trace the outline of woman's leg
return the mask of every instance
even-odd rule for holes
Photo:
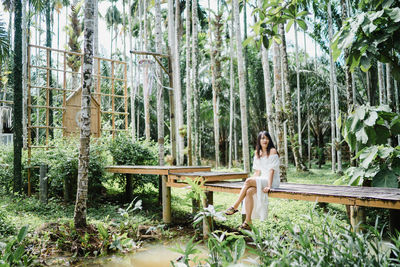
[[[247,178],[241,190],[238,198],[236,202],[234,203],[233,208],[235,209],[239,208],[238,207],[245,197],[247,192],[248,188],[252,187],[256,187],[256,182],[255,178],[254,178],[250,177],[252,178]]]
[[[253,198],[257,191],[256,187],[251,187],[247,189],[245,201],[245,207],[246,215],[245,222],[248,222],[246,223],[251,224],[251,217],[254,206],[254,198]]]

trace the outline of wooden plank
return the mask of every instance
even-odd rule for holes
[[[281,185],[281,187],[272,189],[269,195],[270,197],[286,199],[301,200],[317,202],[333,203],[356,206],[361,206],[394,209],[400,209],[400,190],[391,188],[377,188],[377,190],[384,193],[376,193],[372,195],[368,195],[367,193],[373,192],[375,188],[359,187],[351,187],[341,186],[341,194],[337,194],[331,195],[329,191],[340,189],[335,186],[324,186],[327,192],[311,192],[307,191],[307,187],[302,187],[298,184],[285,184],[287,183]],[[216,182],[212,183],[206,183],[204,189],[208,191],[234,193],[238,194],[242,186],[243,182]],[[167,186],[183,188],[188,187],[186,183],[169,182]],[[364,193],[362,197],[350,193],[356,190],[359,194]],[[304,188],[301,190],[292,190],[296,188]],[[392,194],[385,194],[385,192],[392,192]]]

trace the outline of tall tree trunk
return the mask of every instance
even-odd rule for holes
[[[378,76],[379,94],[379,104],[381,105],[386,104],[385,97],[385,85],[384,80],[383,67],[383,63],[382,63],[378,61],[377,63],[378,67]]]
[[[350,114],[352,110],[352,106],[354,105],[353,99],[352,76],[350,71],[350,67],[349,65],[345,63],[344,67],[346,84],[347,100],[347,110],[348,114]],[[348,15],[347,11],[348,9],[347,5],[345,0],[341,0],[342,16],[342,20],[343,22],[347,19]],[[344,57],[347,58],[349,54],[349,50],[345,49],[344,53]],[[331,3],[329,0],[329,5],[328,9],[331,8]],[[332,17],[332,14],[329,16]]]
[[[400,114],[400,106],[399,102],[400,102],[399,98],[399,94],[398,81],[396,80],[394,80],[394,86],[395,102],[395,112],[398,114]],[[400,135],[397,136],[398,140],[398,145],[400,145]]]
[[[245,69],[243,53],[242,40],[241,35],[239,15],[239,7],[238,0],[233,0],[234,16],[235,25],[236,33],[237,57],[238,65],[239,87],[240,104],[241,120],[242,140],[242,144],[244,168],[245,172],[249,172],[250,170],[249,142],[248,137],[248,132],[247,109],[246,85],[245,74]]]
[[[233,8],[232,10],[231,18],[230,31],[230,41],[229,39],[230,45],[230,114],[229,119],[230,117],[229,124],[229,149],[228,156],[229,154],[228,165],[229,170],[232,166],[232,151],[233,131],[234,109],[234,63],[233,65],[234,57],[234,47],[233,43],[234,37],[234,19]]]
[[[191,17],[190,6],[189,2],[186,2],[186,98],[187,120],[187,153],[188,163],[187,161],[188,166],[192,166],[192,97],[191,76],[191,67],[190,63],[191,59],[190,42],[191,41],[190,37]]]
[[[300,66],[298,54],[298,36],[297,23],[295,20],[294,24],[295,38],[295,47],[296,67],[296,75],[297,95],[297,110],[298,122],[297,120],[298,128],[298,135],[299,155],[301,159],[302,157],[302,134],[301,119],[300,90],[300,77],[299,68]]]
[[[392,68],[391,63],[386,63],[386,87],[387,99],[387,103],[391,109],[393,111],[394,111],[392,99]]]
[[[22,106],[23,120],[22,124],[23,130],[23,148],[27,148],[27,61],[28,63],[27,56],[27,46],[29,42],[28,37],[29,37],[30,21],[31,21],[30,16],[30,11],[27,17],[26,12],[26,0],[23,0],[22,9],[22,30],[23,28],[22,35],[22,64],[23,62],[22,71],[22,75],[23,101]],[[27,18],[28,17],[29,21],[27,24]],[[27,8],[29,9],[30,4]]]
[[[282,96],[282,83],[280,53],[279,45],[275,40],[273,44],[274,53],[273,58],[274,80],[275,102],[275,109],[276,141],[277,149],[281,159],[284,159],[285,155],[284,142],[284,130],[283,126],[284,122],[284,118]],[[287,170],[283,160],[281,160],[280,165],[280,171],[281,181],[286,182],[287,180]]]
[[[88,186],[88,174],[90,150],[90,137],[91,131],[90,127],[91,119],[91,96],[93,68],[93,43],[94,21],[94,5],[93,0],[85,0],[84,13],[84,47],[83,70],[83,77],[82,96],[81,107],[80,140],[79,162],[78,171],[78,183],[74,216],[75,228],[86,227],[87,200]]]
[[[310,104],[308,101],[306,105],[307,111],[307,146],[308,164],[308,168],[311,169],[311,143],[310,124],[310,120],[311,116],[310,109]],[[306,31],[304,31],[304,62],[305,60],[304,68],[306,71],[308,62],[307,59],[307,48],[306,35]],[[305,73],[306,89],[307,97],[311,96],[310,95],[310,91],[308,85],[307,73]]]
[[[145,62],[142,69],[143,73],[143,92],[144,104],[145,126],[145,138],[149,141],[151,137],[150,134],[150,97],[149,78],[149,63]],[[144,44],[144,51],[148,51],[148,33],[147,12],[148,14],[147,8],[147,4],[147,0],[143,1],[143,33],[144,35],[142,40]]]
[[[261,47],[261,51],[262,63],[264,82],[265,100],[266,108],[267,124],[268,130],[275,143],[277,139],[276,137],[274,128],[275,128],[273,121],[273,115],[274,113],[272,101],[271,81],[270,77],[269,58],[269,52],[262,44]]]
[[[300,156],[299,149],[295,136],[294,122],[291,98],[289,79],[289,73],[287,56],[286,47],[286,41],[285,36],[284,25],[280,23],[279,27],[279,31],[282,39],[281,48],[282,68],[283,78],[285,93],[285,106],[287,122],[288,129],[289,133],[289,137],[295,162],[296,168],[299,171],[307,171],[307,167],[304,165]]]
[[[52,21],[52,10],[51,1],[47,1],[46,4],[46,46],[50,48],[51,48],[52,44],[52,33],[51,29]],[[47,120],[48,126],[52,127],[53,125],[53,109],[49,108],[48,112],[48,116]],[[53,92],[52,90],[48,88],[48,92],[47,97],[49,98],[48,101],[50,107],[53,106]],[[52,71],[48,69],[47,73],[48,77],[48,87],[53,87],[52,75]],[[54,135],[54,132],[52,128],[48,128],[48,134],[46,134],[47,138],[49,138],[53,139]],[[51,69],[52,63],[51,49],[48,54],[49,65]]]
[[[177,119],[176,121],[177,133],[179,133],[177,136],[178,156],[177,161],[178,165],[182,165],[184,157],[184,144],[183,127],[184,123],[183,116],[183,110],[182,95],[181,86],[180,63],[180,54],[179,50],[180,44],[178,36],[179,36],[179,27],[180,23],[179,19],[180,15],[180,9],[179,0],[174,0],[176,1],[175,12],[175,19],[176,17],[175,25],[174,40],[175,38],[173,49],[174,47],[174,80],[175,102],[175,114]]]
[[[172,77],[170,76],[170,87],[174,89],[170,90],[169,91],[170,115],[170,121],[171,125],[170,128],[171,148],[171,152],[173,160],[173,164],[176,164],[177,156],[177,138],[176,134],[177,134],[176,120],[175,113],[176,115],[175,101],[176,83],[175,85],[176,75],[177,71],[175,67],[175,38],[174,33],[175,35],[174,8],[174,1],[168,1],[168,46],[169,44],[168,50],[170,58],[169,59],[169,71],[172,72]]]
[[[132,53],[130,53],[129,67],[130,71],[130,87],[131,107],[131,125],[132,129],[131,133],[132,137],[132,141],[135,141],[136,132],[135,117],[135,91],[136,89],[134,81],[134,72],[133,57]],[[132,34],[133,26],[132,17],[131,0],[128,0],[129,12],[129,17],[128,21],[129,25],[129,45],[130,51],[134,50],[133,49],[133,45],[132,40],[133,39]],[[136,60],[136,55],[135,58]]]
[[[198,78],[198,21],[198,4],[197,0],[193,0],[192,3],[192,86],[194,95],[193,98],[193,114],[194,122],[193,120],[194,130],[194,161],[195,165],[200,165],[199,156],[199,134],[198,136],[199,128],[199,122],[198,118],[199,114],[199,101]]]
[[[15,0],[14,3],[14,62],[13,70],[14,86],[14,102],[13,127],[14,131],[13,136],[13,147],[14,151],[13,166],[13,191],[21,193],[22,189],[22,168],[21,164],[23,141],[23,133],[22,124],[23,114],[22,109],[23,99],[22,76],[22,68],[23,64],[22,59],[22,0]]]
[[[340,129],[337,123],[340,114],[339,105],[338,89],[337,86],[336,71],[333,60],[331,45],[329,46],[330,66],[330,77],[331,83],[330,81],[331,101],[331,126],[334,129],[331,129],[332,137],[332,171],[336,171],[335,165],[336,161],[336,152],[337,154],[337,171],[340,175],[342,172],[342,164],[341,149],[340,145],[341,141],[341,136]],[[332,42],[333,34],[332,19],[331,6],[329,3],[328,10],[329,22],[329,27],[328,31],[330,43]],[[332,111],[334,112],[334,116],[332,116]]]
[[[163,82],[163,78],[161,66],[157,65],[157,79],[160,83],[157,83],[157,118],[158,140],[158,149],[159,165],[164,165],[164,104],[163,87],[161,83]],[[156,21],[155,25],[155,29],[156,53],[162,53],[162,39],[161,16],[161,5],[160,0],[155,0],[155,17]]]
[[[335,111],[334,88],[335,84],[334,77],[334,64],[332,54],[332,50],[333,49],[329,48],[330,64],[330,93],[331,115],[331,140],[332,146],[331,144],[332,170],[334,172],[336,172],[336,150],[335,146],[336,140],[335,136],[336,134]],[[332,32],[332,18],[331,7],[331,3],[329,0],[328,7],[328,19],[329,35],[330,41],[331,43],[333,33]],[[346,72],[346,85],[349,86],[347,78],[348,78],[348,74]],[[347,86],[347,92],[349,92],[349,88]]]

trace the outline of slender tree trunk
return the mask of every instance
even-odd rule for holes
[[[132,135],[132,141],[135,141],[136,132],[135,131],[135,101],[135,95],[134,90],[135,92],[134,75],[133,56],[131,52],[130,54],[129,66],[130,72],[130,87],[131,107],[131,125],[132,129],[131,133]],[[133,28],[132,23],[132,17],[131,0],[128,0],[129,12],[129,16],[128,20],[129,26],[129,47],[132,52],[133,48],[132,38],[133,40],[132,33]]]
[[[22,76],[23,82],[22,80],[23,96],[23,101],[22,105],[23,119],[22,125],[23,129],[23,148],[27,148],[27,49],[30,24],[30,17],[29,19],[29,23],[27,23],[26,6],[26,0],[23,0],[22,9],[22,30],[23,28],[22,35],[22,64],[23,62],[22,71]],[[0,62],[0,66],[1,68],[1,64]]]
[[[283,80],[284,84],[285,96],[285,106],[288,130],[289,132],[289,138],[292,146],[292,150],[295,162],[296,168],[299,171],[306,171],[307,167],[303,163],[301,159],[299,151],[299,147],[297,146],[295,136],[294,121],[292,108],[290,88],[289,79],[288,75],[289,75],[286,47],[286,41],[285,36],[284,25],[280,23],[279,27],[279,31],[282,37],[281,50]]]
[[[297,23],[295,20],[294,24],[295,38],[295,44],[296,64],[296,74],[297,94],[297,110],[298,122],[297,120],[298,128],[298,134],[299,154],[300,158],[302,158],[302,136],[301,117],[301,113],[300,92],[300,77],[299,68],[300,66],[298,54],[298,36]]]
[[[367,102],[370,106],[372,102],[371,101],[371,93],[370,89],[371,91],[370,78],[370,74],[369,70],[367,70],[366,75],[366,85],[367,89],[366,87],[367,95]]]
[[[230,41],[229,39],[230,45],[230,114],[229,119],[230,117],[229,124],[229,149],[228,156],[229,154],[228,165],[229,170],[232,166],[232,151],[233,131],[234,109],[234,63],[233,65],[234,57],[234,47],[233,43],[234,35],[234,19],[233,8],[232,10],[231,18],[230,31]]]
[[[284,125],[282,94],[282,83],[280,53],[280,49],[278,44],[274,40],[273,47],[274,51],[273,60],[274,77],[275,105],[275,111],[276,139],[277,149],[281,159],[285,158],[284,139],[284,130],[283,123]],[[287,171],[286,166],[282,160],[281,160],[280,165],[280,169],[281,181],[286,182],[287,180],[287,174],[286,176]]]
[[[198,21],[198,4],[197,0],[193,0],[192,3],[192,87],[194,95],[193,98],[193,109],[194,117],[193,115],[194,121],[193,120],[194,128],[194,161],[195,165],[200,165],[199,156],[199,137],[198,133],[199,129],[199,122],[198,118],[199,114],[199,101],[198,78]]]
[[[392,97],[392,78],[392,68],[391,63],[386,63],[386,87],[387,99],[387,103],[391,109],[392,110],[394,110],[393,106]]]
[[[331,115],[331,143],[332,143],[331,147],[332,167],[332,171],[336,173],[336,151],[335,147],[336,139],[335,137],[336,133],[335,112],[334,88],[335,84],[334,77],[334,65],[332,53],[332,49],[330,48],[329,47],[330,65],[330,93]],[[333,33],[332,29],[332,18],[331,7],[331,3],[329,0],[328,7],[328,19],[329,35],[331,41]],[[347,78],[346,81],[346,85],[349,86],[347,82],[348,82]],[[347,87],[347,92],[349,92],[349,88]],[[349,77],[346,73],[346,78]]]
[[[186,98],[187,120],[187,150],[188,166],[192,166],[192,96],[191,77],[190,54],[191,56],[190,45],[190,35],[191,17],[190,6],[189,2],[186,2]]]
[[[268,130],[274,142],[276,142],[277,139],[275,133],[273,119],[274,110],[273,109],[272,98],[271,81],[270,77],[269,58],[269,52],[262,44],[261,49],[262,64],[263,70],[264,83],[265,99],[266,108],[267,124]]]
[[[151,137],[150,134],[150,101],[149,74],[149,63],[145,62],[143,66],[143,92],[144,104],[145,126],[145,138],[149,141]],[[143,13],[144,17],[143,22],[143,31],[144,35],[142,40],[144,44],[144,51],[148,51],[148,35],[147,14],[147,0],[143,1]]]
[[[14,102],[13,127],[14,131],[13,136],[13,145],[14,153],[13,170],[14,174],[13,183],[13,191],[21,193],[22,191],[22,167],[21,163],[23,142],[23,131],[22,127],[23,111],[22,112],[23,104],[22,72],[23,61],[22,63],[22,0],[14,0],[14,13],[15,11],[14,20],[14,64],[13,68],[14,88]]]
[[[157,83],[157,118],[158,140],[158,149],[159,165],[164,165],[164,103],[163,88],[162,84],[163,80],[161,66],[157,65],[157,79],[160,83]],[[155,25],[155,29],[156,53],[162,53],[162,44],[161,9],[161,5],[160,0],[155,0],[155,17],[156,21]]]
[[[383,67],[383,63],[379,62],[377,62],[378,68],[378,76],[379,94],[379,104],[382,105],[386,103],[385,98],[385,85],[384,80]]]
[[[46,46],[50,48],[51,48],[52,44],[52,33],[51,29],[52,19],[52,10],[51,1],[47,1],[46,4]],[[52,127],[53,125],[53,109],[49,109],[48,117],[47,120],[48,126]],[[48,92],[47,96],[49,97],[48,102],[50,107],[53,106],[53,91],[47,88]],[[48,69],[47,76],[48,74],[49,87],[53,87],[52,76],[52,71]],[[53,139],[54,135],[54,133],[53,128],[49,128],[48,132],[49,134],[48,138]],[[48,54],[49,60],[49,65],[51,69],[52,63],[51,49]]]
[[[175,101],[176,83],[175,85],[176,75],[177,71],[175,67],[175,37],[174,6],[174,1],[168,1],[168,46],[169,44],[168,50],[170,58],[169,63],[169,71],[173,73],[169,75],[170,81],[170,87],[174,89],[169,90],[170,115],[170,121],[171,125],[170,128],[171,148],[171,152],[173,160],[173,164],[176,164],[177,156],[177,139],[176,135],[177,131],[175,113],[176,115]]]
[[[123,29],[123,52],[124,60],[127,61],[126,50],[126,23],[125,19],[126,17],[125,4],[125,0],[122,1],[123,11],[122,19]]]
[[[306,105],[307,111],[307,146],[308,164],[308,168],[311,169],[311,143],[310,124],[311,113],[310,110],[310,104],[308,101]],[[306,33],[304,30],[304,53],[305,61],[304,68],[306,71],[308,62],[307,59],[307,46],[306,37]],[[310,95],[310,91],[308,85],[307,73],[305,73],[306,89],[307,97],[311,96]]]
[[[346,84],[347,98],[347,110],[348,114],[350,114],[352,110],[352,106],[354,105],[353,99],[352,76],[350,71],[350,67],[347,63],[344,66]],[[341,0],[342,16],[342,21],[346,20],[348,16],[347,12],[348,8],[345,0]],[[344,57],[347,58],[349,54],[349,50],[345,49],[344,53]],[[331,8],[331,3],[329,0],[329,5],[328,9]],[[329,17],[332,17],[332,14],[330,13]],[[330,11],[328,10],[328,12],[332,12]]]
[[[398,81],[396,80],[394,80],[394,85],[395,101],[395,108],[396,114],[400,114],[400,109],[399,98],[399,94]],[[400,145],[400,135],[397,136],[398,140],[398,145]]]
[[[81,103],[80,144],[79,158],[78,175],[78,183],[74,216],[75,228],[85,227],[86,223],[88,182],[88,174],[90,150],[90,138],[91,130],[90,132],[91,114],[90,110],[91,104],[91,97],[93,66],[93,43],[94,21],[94,5],[93,0],[85,0],[84,13],[84,48],[83,71],[82,101]]]
[[[179,0],[174,0],[176,1],[175,12],[175,19],[176,17],[175,25],[175,29],[174,36],[175,40],[173,48],[174,48],[174,63],[175,67],[174,70],[174,80],[175,102],[175,107],[176,111],[175,112],[177,120],[176,121],[177,131],[179,134],[177,135],[178,155],[177,161],[178,165],[182,165],[184,157],[184,137],[182,134],[183,126],[184,122],[183,117],[183,109],[182,96],[181,85],[180,64],[180,60],[179,56],[180,54],[179,50],[180,44],[178,36],[179,36],[179,27],[180,21],[179,23],[180,11]]]
[[[241,123],[242,137],[242,144],[244,168],[245,172],[249,172],[250,170],[249,142],[248,137],[247,107],[247,105],[245,71],[242,42],[241,35],[239,15],[239,7],[238,0],[233,0],[234,13],[234,17],[236,33],[237,56],[238,64],[238,68],[240,100]]]

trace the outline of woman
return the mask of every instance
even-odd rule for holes
[[[252,219],[258,218],[262,221],[267,218],[268,209],[268,197],[267,193],[273,188],[279,187],[280,183],[279,166],[280,165],[279,156],[271,138],[268,132],[262,130],[258,135],[256,149],[253,164],[254,176],[247,179],[246,180],[241,190],[239,197],[232,207],[228,208],[225,213],[227,215],[232,215],[238,212],[238,207],[243,200],[245,200],[243,206],[246,208],[241,212],[247,215],[245,221],[239,228],[239,230],[251,230],[250,226],[252,223]]]

